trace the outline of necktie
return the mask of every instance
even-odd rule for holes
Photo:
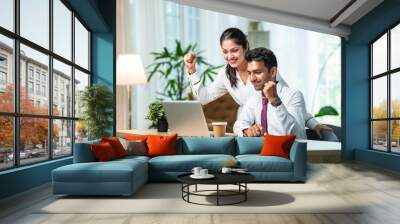
[[[264,134],[267,133],[268,133],[267,118],[267,111],[268,99],[265,97],[262,98],[262,103],[261,120],[261,124],[263,128]]]

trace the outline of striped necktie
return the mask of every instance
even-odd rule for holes
[[[267,111],[268,99],[265,97],[263,97],[262,100],[262,104],[261,119],[261,123],[263,130],[264,134],[267,133],[268,133],[267,116]]]

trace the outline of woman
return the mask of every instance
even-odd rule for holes
[[[196,71],[196,56],[192,51],[184,56],[184,61],[186,65],[193,92],[199,101],[204,105],[218,98],[227,93],[229,93],[235,101],[239,104],[238,115],[239,115],[248,97],[255,93],[255,90],[250,81],[250,78],[247,71],[247,63],[244,57],[247,50],[249,50],[249,44],[246,36],[239,28],[227,28],[221,35],[220,40],[220,44],[224,58],[227,63],[225,67],[219,71],[213,83],[212,83],[207,87],[201,86],[200,78]],[[324,125],[319,124],[317,120],[307,113],[305,126],[312,129],[319,135],[321,130],[327,130],[331,131],[332,129]],[[281,85],[287,85],[278,73],[277,79]]]

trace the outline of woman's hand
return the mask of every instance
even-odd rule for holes
[[[184,62],[187,68],[187,70],[189,74],[190,75],[196,72],[195,66],[196,64],[196,54],[194,52],[191,52],[187,53],[184,57]]]

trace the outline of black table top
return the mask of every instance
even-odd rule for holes
[[[214,173],[212,174],[216,177],[209,179],[194,179],[189,176],[193,173],[188,173],[186,174],[178,175],[177,180],[183,183],[190,184],[227,184],[246,183],[251,182],[255,180],[254,176],[248,173],[225,173],[227,174],[219,173]]]

